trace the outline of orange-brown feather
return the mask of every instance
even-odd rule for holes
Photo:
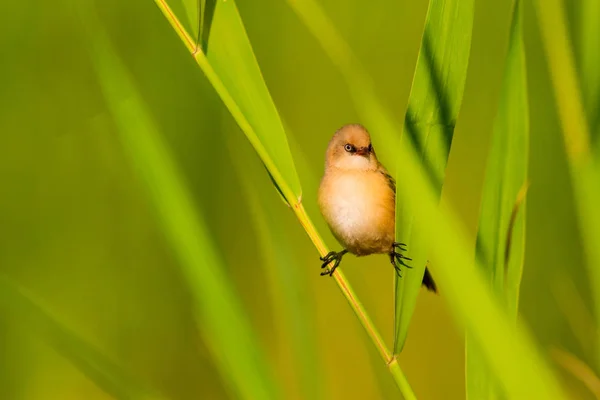
[[[340,243],[352,253],[359,256],[377,253],[390,253],[395,235],[395,197],[388,178],[377,169],[364,171],[358,170],[344,170],[337,168],[330,168],[324,175],[319,192],[319,206],[333,234]]]

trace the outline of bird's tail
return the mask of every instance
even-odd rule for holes
[[[422,283],[422,285],[426,287],[429,290],[435,293],[437,293],[437,287],[428,269],[429,268],[426,268]]]

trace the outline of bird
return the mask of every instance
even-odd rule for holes
[[[347,252],[359,257],[375,254],[387,254],[397,274],[401,276],[400,266],[411,268],[406,262],[413,260],[402,253],[407,251],[406,244],[395,241],[395,211],[396,181],[378,160],[368,131],[363,125],[354,123],[344,125],[335,132],[328,145],[325,156],[325,167],[318,191],[318,205],[321,213],[334,237],[344,248],[338,252],[332,251],[319,259],[323,262],[321,275],[332,275]],[[421,284],[429,290],[437,294],[437,287],[427,267]],[[333,267],[328,267],[333,261]]]

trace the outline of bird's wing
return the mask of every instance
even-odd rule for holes
[[[379,172],[385,177],[389,186],[395,194],[396,192],[396,183],[394,179],[388,172],[388,171],[383,168],[379,168]]]

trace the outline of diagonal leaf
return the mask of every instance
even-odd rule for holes
[[[8,314],[14,323],[23,327],[52,346],[57,352],[67,359],[101,389],[115,398],[127,400],[140,399],[158,399],[163,397],[140,384],[134,377],[127,373],[99,350],[79,336],[42,306],[38,300],[34,300],[30,294],[6,277],[0,277],[0,308]]]
[[[285,189],[280,187],[282,193],[290,204],[296,204],[302,192],[282,123],[265,83],[246,33],[234,0],[216,2],[211,28],[207,57],[208,61],[238,105],[241,111],[252,127],[265,150],[275,167],[281,174],[286,185],[289,185],[294,197],[290,198]]]
[[[518,200],[523,195],[527,177],[529,122],[525,58],[522,35],[521,1],[515,0],[510,36],[498,113],[496,117],[483,190],[477,241],[477,257],[490,286],[497,297],[505,306],[511,319],[516,320],[521,276],[524,258],[525,222],[525,207]],[[466,360],[467,396],[471,399],[497,398],[501,393],[495,379],[483,357],[480,348],[467,331],[466,340]]]
[[[90,50],[105,97],[118,128],[124,148],[141,179],[146,185],[150,199],[154,204],[159,220],[163,225],[165,234],[179,260],[183,272],[192,290],[197,310],[197,321],[199,329],[207,343],[219,372],[234,391],[236,397],[247,399],[263,399],[278,398],[276,386],[267,367],[262,353],[239,299],[226,275],[222,260],[195,206],[177,167],[123,67],[115,56],[110,43],[97,24],[93,24],[93,14],[88,12],[85,19],[89,24],[96,25],[94,36],[90,35]]]
[[[456,121],[462,100],[471,45],[471,36],[473,21],[473,0],[432,0],[429,4],[420,52],[418,58],[404,123],[404,134],[401,139],[410,141],[421,155],[424,167],[436,190],[438,200],[441,194],[445,170],[450,150]],[[407,243],[412,263],[412,269],[404,273],[402,279],[395,278],[395,332],[394,353],[401,352],[405,342],[426,266],[429,240],[414,224],[414,213],[397,195],[396,236],[398,241]],[[398,175],[402,174],[402,165],[398,165]]]
[[[236,6],[233,0],[214,2],[214,11],[211,19],[207,17],[208,7],[203,16],[203,20],[210,19],[210,24],[204,20],[202,29],[206,32],[210,28],[210,37],[207,44],[209,48],[207,54],[197,48],[195,40],[182,26],[165,0],[155,0],[156,5],[160,8],[195,59],[236,121],[259,155],[282,196],[289,205],[297,205],[301,196],[301,188],[281,120],[263,78]]]

